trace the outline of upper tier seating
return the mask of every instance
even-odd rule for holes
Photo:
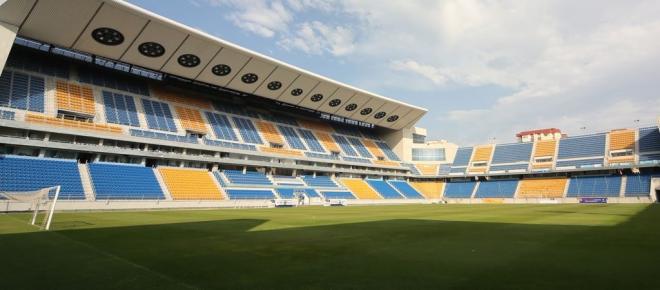
[[[290,148],[295,149],[303,150],[307,150],[307,149],[299,135],[296,132],[294,128],[286,126],[281,125],[277,125],[279,130],[282,134],[287,142]]]
[[[152,168],[138,165],[103,163],[91,163],[89,166],[89,171],[97,200],[108,199],[165,199],[157,179]]]
[[[299,122],[301,126],[308,129],[312,129],[312,130],[325,132],[332,133],[334,132],[334,129],[327,123],[318,121],[308,120],[302,120]]]
[[[405,163],[401,163],[402,166],[407,167],[408,167],[413,175],[421,175],[421,173],[414,164]]]
[[[454,161],[450,170],[450,173],[465,173],[466,168],[470,161],[472,155],[473,149],[472,147],[461,147],[463,148],[458,148],[455,156]]]
[[[65,79],[69,78],[70,67],[68,63],[58,58],[54,58],[44,54],[36,54],[25,50],[12,48],[5,64],[7,68],[14,68],[34,72]],[[19,45],[28,46],[30,45],[24,40],[16,37],[15,43]],[[6,70],[2,74],[4,77]]]
[[[493,165],[502,164],[519,163],[523,163],[527,164],[530,160],[533,147],[534,143],[528,142],[526,143],[498,144],[495,148],[491,164]]]
[[[262,121],[255,121],[256,125],[261,134],[265,139],[266,141],[270,143],[282,145],[284,144],[284,140],[281,134],[278,132],[273,123],[266,122]]]
[[[227,113],[249,117],[256,118],[258,119],[259,117],[257,113],[249,110],[244,110],[241,106],[233,104],[222,102],[217,101],[212,103],[214,104],[213,105],[216,110]]]
[[[389,146],[387,143],[379,141],[376,141],[375,143],[382,151],[387,157],[389,159],[395,161],[400,161],[400,159]]]
[[[233,120],[237,127],[242,138],[245,143],[258,144],[264,144],[260,136],[251,120],[245,118],[233,117]]]
[[[146,99],[142,99],[143,108],[148,127],[152,129],[174,132],[178,131],[171,111],[168,104],[163,102],[151,101]]]
[[[637,174],[635,175],[627,175],[625,189],[625,197],[649,196],[651,191],[651,182],[652,174]]]
[[[205,123],[199,111],[195,109],[187,108],[179,106],[175,106],[175,111],[182,125],[185,130],[197,133],[206,134],[208,131]]]
[[[449,173],[451,169],[451,164],[442,164],[438,166],[438,175],[445,175],[449,174]]]
[[[354,157],[342,156],[342,159],[346,161],[358,163],[362,163],[371,164],[371,162],[369,159],[361,158]]]
[[[305,183],[300,179],[294,176],[289,176],[273,175],[272,178],[273,182],[277,185],[281,186],[285,185],[286,186],[305,186]]]
[[[332,135],[335,141],[341,148],[345,155],[350,156],[354,156],[352,157],[358,156],[356,152],[345,137],[340,135],[332,134],[334,135]]]
[[[363,179],[357,178],[340,178],[339,181],[355,195],[359,199],[382,199],[382,197],[367,184]]]
[[[610,139],[609,146],[609,150],[635,150],[635,131],[631,130],[616,130],[618,131],[613,131],[609,133]]]
[[[168,167],[159,167],[158,170],[167,188],[173,199],[178,200],[217,200],[222,199],[222,194],[207,170],[203,169],[174,168]]]
[[[660,132],[658,127],[650,127],[646,128],[639,128],[639,159],[640,163],[644,163],[656,161],[660,161]]]
[[[567,193],[567,197],[618,197],[621,186],[621,176],[575,176],[570,178],[570,181]]]
[[[232,141],[239,141],[228,118],[224,115],[208,112],[206,112],[206,116],[208,121],[212,128],[217,139],[227,140]]]
[[[354,137],[347,137],[347,139],[351,145],[355,148],[360,156],[366,158],[373,158],[369,151],[359,139]]]
[[[133,97],[131,96],[105,91],[103,91],[104,109],[107,123],[111,123],[131,126],[140,127],[140,124],[136,107]]]
[[[319,141],[310,130],[302,129],[298,129],[298,133],[299,132],[302,139],[307,145],[307,146],[310,150],[311,151],[324,153],[326,152],[323,148],[323,147]]]
[[[303,153],[299,151],[283,148],[274,147],[260,146],[260,151],[267,153],[270,153],[282,155],[299,156],[303,156]]]
[[[563,138],[559,140],[559,145],[558,160],[574,158],[593,157],[600,157],[605,155],[606,133],[600,133],[598,134],[569,137]]]
[[[61,185],[59,199],[85,199],[85,195],[82,185],[76,160],[71,160],[44,158],[0,155],[0,191],[32,191],[54,186]]]
[[[305,183],[309,186],[316,187],[338,187],[337,183],[328,176],[317,175],[316,177],[309,175],[303,175],[301,177]]]
[[[341,134],[350,136],[359,137],[361,138],[362,136],[359,130],[355,127],[346,126],[336,123],[332,123],[333,127],[336,132]]]
[[[483,146],[475,147],[475,151],[474,156],[473,156],[471,161],[474,162],[488,162],[490,159],[493,152],[493,146],[491,145],[485,145],[487,146]]]
[[[554,177],[552,178],[526,178],[521,180],[519,188],[517,197],[522,198],[563,198],[564,192],[568,179],[561,177]]]
[[[552,168],[553,164],[554,157],[556,153],[556,148],[557,140],[545,140],[543,141],[539,141],[535,142],[534,156],[535,160],[532,166],[533,169],[539,169],[546,170]],[[546,161],[538,162],[536,161],[536,157]]]
[[[475,194],[475,198],[513,198],[517,188],[518,184],[518,180],[516,178],[511,180],[494,180],[480,181],[479,185]]]
[[[252,185],[273,185],[271,181],[265,174],[258,172],[252,171],[248,171],[244,174],[239,170],[223,170],[224,174],[227,178],[231,184]]]
[[[415,181],[410,184],[427,199],[438,199],[442,197],[444,190],[445,183],[441,181]]]
[[[363,139],[362,141],[364,145],[369,151],[371,154],[377,158],[384,158],[385,156],[381,149],[379,149],[379,148],[374,141],[367,139]]]
[[[306,189],[284,188],[278,188],[276,190],[280,198],[287,199],[292,199],[296,196],[295,195],[294,193],[298,192],[303,193],[308,197],[310,198],[321,197],[315,189],[308,188]]]
[[[202,109],[208,110],[213,109],[209,101],[209,100],[201,98],[188,96],[181,93],[162,89],[163,88],[153,88],[154,95],[163,100],[166,101],[193,106]]]
[[[273,193],[272,189],[227,189],[226,192],[230,200],[255,200],[274,199],[275,197],[274,193]]]
[[[409,199],[423,199],[424,197],[407,182],[402,180],[389,180],[388,183],[404,196]]]
[[[261,113],[263,114],[258,114],[260,115],[262,119],[267,120],[273,122],[290,125],[295,126],[299,126],[299,125],[295,118],[289,116],[272,113],[266,114]]]
[[[140,80],[135,78],[122,76],[110,73],[90,67],[78,67],[78,74],[80,82],[114,89],[142,95],[149,96],[149,89],[146,83]]]
[[[446,182],[444,190],[444,198],[471,198],[472,194],[477,183],[476,181],[470,181],[462,181]]]
[[[339,153],[341,152],[336,142],[331,138],[330,134],[322,132],[314,132],[323,145],[328,151],[333,152]]]
[[[320,192],[324,197],[326,199],[355,199],[355,197],[351,192],[345,191],[324,191]]]
[[[384,198],[387,199],[399,199],[404,198],[397,190],[388,183],[386,181],[380,180],[370,179],[366,179],[366,182]]]
[[[56,81],[56,97],[58,110],[83,114],[91,116],[94,116],[96,112],[95,107],[95,102],[91,87],[82,86],[62,81]]]
[[[45,82],[44,78],[16,72],[4,70],[0,76],[0,106],[32,111],[37,112],[44,112],[44,102]]]

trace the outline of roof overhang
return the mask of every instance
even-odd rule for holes
[[[397,130],[412,127],[428,110],[353,87],[324,77],[260,54],[158,15],[124,1],[84,0],[9,0],[0,6],[0,20],[19,27],[18,35],[44,42],[148,68],[153,70],[292,104],[322,112]],[[101,43],[92,37],[94,31],[99,28],[111,28],[121,34],[121,41],[116,41],[110,45]],[[158,43],[161,47],[153,52],[159,56],[146,56],[140,52],[141,45],[149,42]],[[230,70],[220,74],[219,64],[229,66]],[[196,65],[185,67],[182,62]],[[146,45],[141,49],[150,49]]]

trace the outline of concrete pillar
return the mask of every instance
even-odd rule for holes
[[[0,74],[3,70],[15,39],[18,29],[18,27],[4,22],[0,22],[0,39],[3,39],[0,42]]]
[[[39,157],[45,157],[46,149],[43,149],[43,148],[39,150]]]

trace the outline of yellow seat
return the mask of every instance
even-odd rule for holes
[[[89,87],[72,84],[62,81],[56,81],[56,97],[58,110],[81,113],[92,116],[95,115],[95,102],[91,88]]]
[[[339,181],[355,195],[359,199],[382,199],[382,197],[374,190],[363,180],[358,178],[340,178]]]
[[[38,114],[32,113],[27,113],[25,119],[26,122],[39,123],[51,125],[55,126],[75,128],[79,129],[88,130],[100,131],[112,133],[124,133],[121,127],[113,125],[91,123],[87,122],[64,119],[56,118]]]
[[[223,199],[221,191],[216,185],[208,171],[203,169],[173,168],[169,167],[159,167],[158,170],[165,184],[173,199],[178,200],[218,200]]]
[[[362,142],[371,154],[377,158],[385,158],[385,156],[384,154],[378,146],[371,140],[367,139],[363,139]]]
[[[522,198],[559,198],[563,197],[564,192],[567,181],[567,179],[562,177],[555,177],[551,178],[533,178],[521,179],[519,187],[517,197]]]
[[[444,187],[444,182],[440,181],[417,181],[413,182],[409,183],[426,198],[429,199],[437,199],[441,198]]]
[[[203,109],[211,110],[212,106],[208,100],[203,98],[190,96],[186,96],[179,93],[175,93],[175,92],[160,88],[153,88],[154,95],[163,100],[191,106]]]
[[[635,131],[631,130],[618,130],[610,132],[609,151],[624,150],[635,150]],[[634,154],[622,156],[613,157],[609,157],[608,160],[610,162],[634,162]]]
[[[294,156],[302,156],[303,154],[299,151],[289,149],[281,148],[277,148],[264,146],[260,146],[260,151],[263,152],[278,154]]]
[[[333,134],[334,130],[331,126],[326,123],[308,120],[298,120],[298,121],[302,127],[318,131],[329,132]]]
[[[315,132],[314,133],[326,149],[331,152],[340,152],[340,150],[338,146],[334,140],[333,140],[329,134],[322,132],[317,132],[319,131]]]
[[[277,144],[284,144],[284,140],[283,137],[272,123],[261,121],[255,121],[256,125],[256,126],[266,140],[267,142]]]
[[[423,175],[438,175],[438,165],[432,165],[418,164],[416,165],[415,165],[420,173]]]
[[[177,114],[179,119],[186,130],[199,133],[207,133],[208,131],[205,123],[202,118],[201,114],[199,110],[181,107],[179,106],[175,106],[175,110]]]

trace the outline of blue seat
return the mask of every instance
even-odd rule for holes
[[[399,199],[404,198],[397,190],[388,183],[385,181],[381,180],[369,179],[364,180],[384,198],[387,199]]]
[[[112,163],[90,163],[89,170],[97,200],[108,199],[164,199],[164,195],[154,173],[152,168],[139,165],[135,165]]]
[[[274,199],[275,197],[271,189],[227,189],[226,192],[229,197],[229,199],[234,200],[257,200],[270,199]]]
[[[627,175],[624,195],[627,197],[634,197],[649,196],[651,189],[651,179],[653,175],[649,174],[638,174],[634,175]]]
[[[316,177],[308,175],[303,175],[301,177],[305,183],[309,186],[316,187],[338,187],[338,186],[330,177],[317,175]]]
[[[412,199],[424,199],[424,197],[407,182],[406,181],[398,180],[391,180],[387,182],[391,185],[407,198]]]
[[[319,197],[319,196],[318,192],[314,189],[307,188],[305,189],[285,188],[278,188],[276,190],[278,194],[281,198],[290,199],[294,198],[294,193],[297,191],[301,191],[305,193],[309,198]]]
[[[569,185],[567,193],[567,197],[618,197],[621,186],[621,176],[575,176],[570,178]]]
[[[224,173],[227,178],[231,184],[250,185],[273,185],[266,175],[258,172],[247,171],[244,175],[242,171],[236,170],[225,170]]]
[[[0,191],[31,191],[59,185],[61,186],[59,199],[85,199],[85,196],[80,177],[76,160],[16,156],[4,155],[0,155]]]
[[[347,191],[324,191],[320,193],[326,198],[324,199],[355,199],[355,198],[352,193],[351,193]]]
[[[475,194],[475,198],[513,198],[518,185],[518,179],[511,179],[509,180],[493,180],[481,181],[477,190]]]
[[[444,195],[445,198],[470,198],[475,187],[477,182],[475,181],[455,181],[453,182],[448,182],[445,184]]]

